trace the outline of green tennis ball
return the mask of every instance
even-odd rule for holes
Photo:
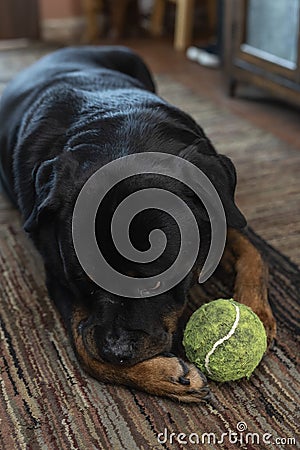
[[[265,329],[260,319],[250,308],[231,299],[219,299],[205,304],[193,313],[188,322],[184,332],[183,344],[185,349],[187,358],[192,362],[206,375],[213,380],[222,382],[238,380],[244,377],[249,377],[260,362],[267,347],[267,339]]]

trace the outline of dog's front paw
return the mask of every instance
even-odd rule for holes
[[[167,357],[159,356],[150,360],[140,363],[144,370],[143,379],[140,379],[138,383],[139,387],[150,393],[162,396],[166,396],[178,401],[185,402],[202,402],[210,399],[210,392],[206,378],[193,364],[185,362],[177,357]]]
[[[182,402],[201,402],[209,400],[210,394],[206,378],[193,364],[185,362],[181,359],[172,354],[160,355],[138,363],[132,366],[125,366],[115,365],[95,359],[86,349],[83,343],[81,329],[80,325],[86,317],[84,311],[77,310],[73,315],[72,339],[75,351],[82,365],[88,373],[99,380],[111,383],[115,383],[125,385],[148,392],[149,393],[170,398]]]

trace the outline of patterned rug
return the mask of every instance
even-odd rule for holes
[[[82,371],[71,349],[65,329],[57,312],[48,298],[45,287],[41,259],[21,229],[19,217],[2,196],[0,202],[0,449],[13,449],[98,449],[129,450],[201,448],[208,449],[289,449],[300,448],[299,424],[300,420],[300,379],[297,365],[299,361],[300,272],[293,260],[299,263],[299,202],[300,198],[299,177],[300,154],[279,140],[200,97],[165,76],[158,76],[159,93],[192,114],[202,125],[218,149],[233,159],[239,172],[238,202],[256,233],[249,230],[249,235],[262,252],[270,267],[270,299],[278,324],[278,335],[275,345],[248,381],[243,380],[235,383],[210,383],[214,398],[210,404],[190,405],[180,404],[123,387],[105,385],[91,378]],[[0,54],[0,72],[4,82],[17,70],[34,60],[40,52],[35,50],[18,56],[12,52]],[[231,296],[229,283],[218,273],[197,291],[201,299]],[[190,310],[197,308],[197,302],[191,300]],[[256,234],[263,236],[267,242]]]

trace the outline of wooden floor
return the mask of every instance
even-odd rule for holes
[[[230,98],[226,95],[222,72],[218,70],[201,67],[199,64],[188,61],[184,53],[175,52],[170,41],[166,40],[140,39],[141,40],[134,39],[120,42],[124,45],[127,45],[136,50],[144,59],[149,65],[152,70],[157,73],[166,73],[172,76],[176,80],[200,94],[206,96],[218,104],[223,108],[228,108],[231,112],[240,116],[248,120],[257,126],[275,135],[300,150],[300,109],[283,101],[277,99],[267,92],[260,91],[252,87],[243,86],[239,86],[236,98]]]

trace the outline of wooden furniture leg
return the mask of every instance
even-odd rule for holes
[[[85,14],[86,20],[86,31],[83,40],[84,43],[93,44],[97,43],[99,39],[100,33],[99,25],[98,20],[98,16],[103,10],[104,4],[104,0],[82,0],[82,3]]]
[[[154,36],[161,36],[163,32],[163,23],[165,11],[166,4],[166,0],[155,0],[154,2],[152,14],[151,19],[151,34]]]
[[[174,46],[176,50],[180,51],[184,51],[191,42],[193,27],[194,2],[195,0],[177,0],[176,14],[175,33]]]
[[[196,2],[193,0],[172,0],[176,5],[175,31],[174,44],[175,49],[180,51],[184,51],[191,42],[193,27],[194,3]],[[167,0],[155,0],[153,8],[152,16],[151,21],[151,34],[154,36],[161,36],[163,32],[163,22]]]

